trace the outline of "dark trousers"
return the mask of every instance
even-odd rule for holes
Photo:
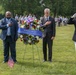
[[[9,57],[9,50],[11,54],[10,53],[12,60],[13,58],[14,63],[16,60],[16,51],[15,46],[16,48],[16,42],[12,40],[11,36],[7,36],[5,40],[3,41],[4,47],[4,61],[8,61]]]
[[[53,40],[51,40],[51,36],[50,38],[47,34],[43,39],[43,50],[44,60],[47,61],[47,43],[48,45],[48,60],[51,61],[52,61],[52,50]]]

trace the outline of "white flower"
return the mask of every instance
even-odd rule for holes
[[[41,21],[39,19],[38,24],[41,24]]]
[[[39,29],[40,27],[38,24],[37,28]]]
[[[28,43],[31,43],[31,40],[28,40]]]
[[[37,37],[36,35],[37,41],[39,39],[38,35]]]
[[[20,38],[23,38],[23,35],[20,35]]]
[[[24,28],[24,25],[22,25],[21,28]]]

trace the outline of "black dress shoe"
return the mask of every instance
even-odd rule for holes
[[[13,62],[16,63],[17,63],[17,59],[16,61]]]
[[[46,62],[48,60],[43,60],[43,62]]]

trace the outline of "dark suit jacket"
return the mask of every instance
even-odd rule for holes
[[[50,16],[48,21],[52,21],[50,22],[52,23],[44,27],[44,33],[47,34],[49,34],[47,35],[51,37],[55,37],[56,30],[55,21],[52,17],[51,17]],[[43,18],[41,21],[43,26],[46,22],[46,21],[44,17],[43,17]]]
[[[74,24],[75,29],[74,34],[72,39],[74,39],[72,40],[76,42],[76,18],[70,18],[68,22],[68,24]]]
[[[11,36],[13,41],[16,41],[18,38],[18,23],[12,18],[11,17],[11,22],[14,24],[10,27],[11,29]],[[5,40],[7,35],[7,27],[8,29],[7,25],[6,18],[3,18],[1,21],[0,25],[0,29],[2,29],[1,38],[3,40]]]

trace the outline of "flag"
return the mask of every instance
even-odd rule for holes
[[[14,66],[14,62],[12,58],[9,58],[8,62],[8,66],[11,68],[15,67]]]

